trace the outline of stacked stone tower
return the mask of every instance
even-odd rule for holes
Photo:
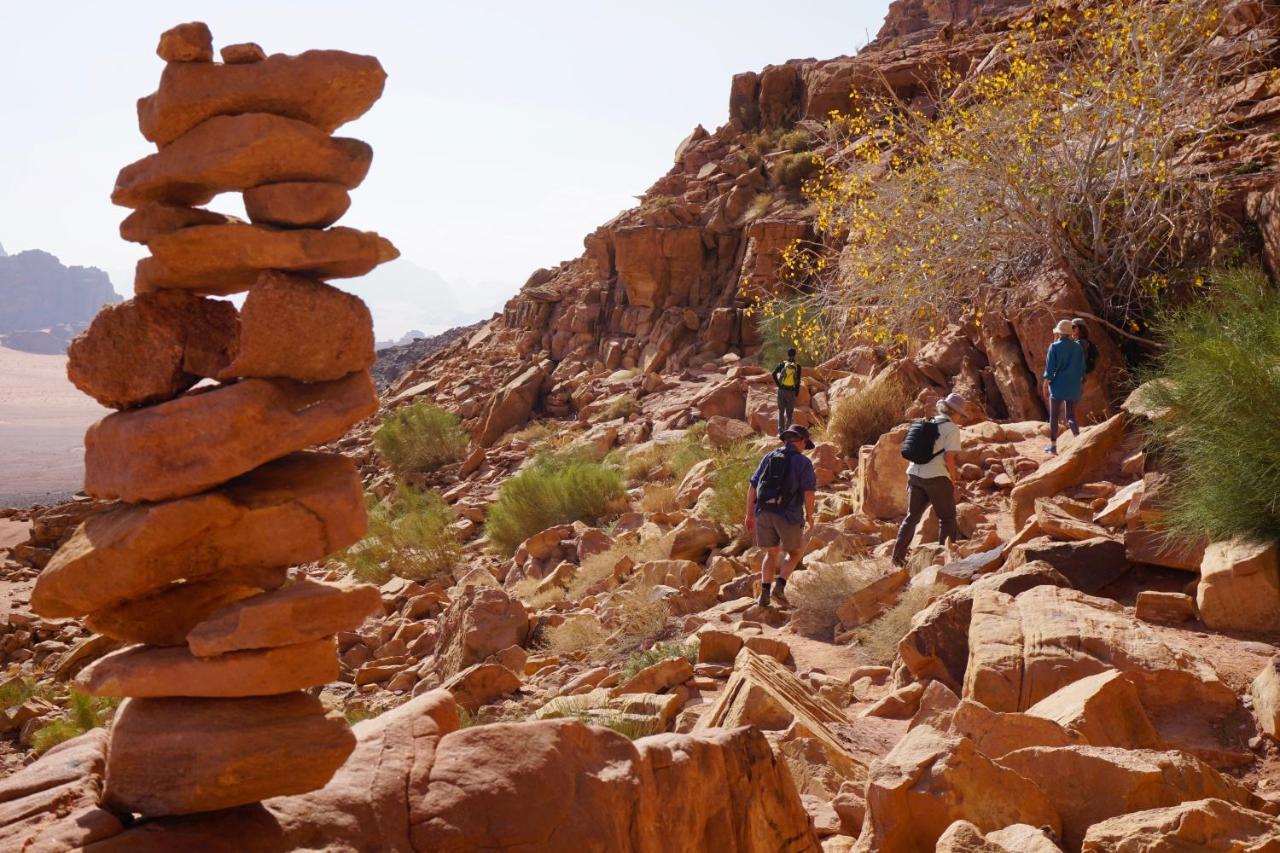
[[[133,211],[120,226],[123,238],[145,244],[151,255],[138,264],[134,300],[106,308],[69,350],[69,376],[81,390],[118,411],[100,420],[85,435],[85,492],[117,503],[86,521],[41,574],[31,597],[34,610],[47,617],[82,617],[95,631],[129,645],[92,663],[77,679],[79,689],[94,696],[125,697],[112,728],[103,802],[117,811],[149,816],[207,811],[323,787],[356,743],[342,716],[327,711],[312,690],[338,677],[334,633],[354,628],[380,603],[376,588],[289,580],[289,569],[358,542],[366,530],[361,484],[353,463],[341,456],[304,450],[333,441],[378,408],[369,369],[374,359],[371,317],[362,301],[325,283],[327,279],[360,276],[398,253],[379,235],[334,225],[371,164],[371,148],[361,141],[331,136],[337,127],[364,114],[381,95],[386,75],[375,58],[334,51],[268,56],[254,43],[225,47],[217,64],[207,26],[192,22],[163,33],[157,53],[167,62],[157,91],[137,104],[141,131],[159,150],[120,171],[111,199]],[[199,207],[224,192],[242,192],[249,223]],[[212,297],[248,291],[242,307]]]

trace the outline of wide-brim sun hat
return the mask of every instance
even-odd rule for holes
[[[956,393],[950,393],[940,401],[943,404],[948,408],[957,413],[963,415],[967,414],[968,402],[960,395]]]
[[[780,434],[780,438],[786,441],[798,439],[802,439],[806,449],[814,449],[815,445],[810,436],[806,427],[795,425],[790,426]]]
[[[1062,335],[1070,335],[1072,331],[1072,324],[1070,320],[1063,319],[1057,323],[1054,329],[1055,334]]]

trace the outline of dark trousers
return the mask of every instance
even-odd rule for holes
[[[798,389],[779,386],[777,391],[778,421],[779,434],[791,425],[798,394]]]
[[[1065,406],[1067,424],[1073,434],[1079,436],[1079,431],[1076,419],[1076,408],[1078,400],[1059,400],[1051,398],[1049,416],[1051,442],[1055,444],[1059,433],[1059,413],[1061,406]]]
[[[927,506],[932,505],[940,521],[939,542],[943,544],[949,541],[955,541],[960,537],[956,519],[956,509],[954,487],[949,477],[922,478],[912,475],[908,479],[908,513],[899,528],[893,552],[893,560],[898,563],[904,560],[918,524]]]

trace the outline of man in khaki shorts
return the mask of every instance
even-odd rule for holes
[[[748,534],[754,536],[754,543],[766,551],[762,567],[761,606],[770,606],[771,594],[786,606],[785,590],[786,581],[803,556],[804,532],[813,522],[815,503],[816,479],[812,463],[802,451],[815,447],[806,428],[793,425],[781,433],[782,447],[766,455],[751,478],[744,525]]]

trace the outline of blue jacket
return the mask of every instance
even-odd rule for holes
[[[1043,378],[1049,381],[1051,397],[1056,400],[1078,401],[1082,395],[1086,364],[1084,349],[1079,343],[1069,338],[1059,338],[1049,346]]]

